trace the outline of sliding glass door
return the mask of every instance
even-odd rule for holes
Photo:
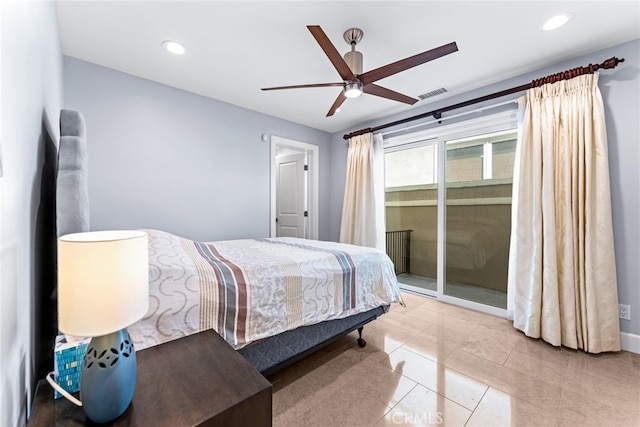
[[[507,282],[509,243],[511,227],[511,198],[513,165],[517,135],[514,129],[502,132],[481,135],[446,142],[446,175],[445,258],[445,271],[444,294],[451,296],[500,308],[507,309]]]
[[[419,141],[409,145],[392,148],[385,150],[386,236],[387,252],[394,262],[396,273],[400,282],[407,287],[434,294],[437,290],[438,270],[437,266],[438,204],[438,147],[435,141]]]
[[[462,305],[482,306],[500,310],[507,309],[507,279],[509,246],[511,226],[511,190],[517,133],[514,113],[505,113],[496,118],[437,129],[385,140],[385,165],[387,252],[394,262],[398,280],[405,289],[430,295]]]

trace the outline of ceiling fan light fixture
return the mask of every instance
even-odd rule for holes
[[[352,82],[347,82],[345,83],[344,92],[345,97],[350,98],[355,98],[360,96],[363,92],[363,86],[362,82],[358,81],[350,81]]]
[[[186,53],[186,47],[182,44],[175,41],[170,40],[166,40],[162,42],[162,44],[163,48],[172,53],[177,55],[181,55],[185,53]]]

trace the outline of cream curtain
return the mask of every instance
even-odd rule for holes
[[[581,76],[532,89],[520,101],[524,112],[514,172],[514,190],[511,245],[509,269],[509,286],[513,291],[513,310],[514,326],[530,337],[541,338],[554,345],[561,345],[594,353],[620,350],[617,285],[612,225],[608,160],[604,108],[598,85],[598,74]]]
[[[377,248],[385,251],[384,196],[384,179],[382,143],[382,136],[369,134],[352,137],[349,142],[345,190],[340,235],[340,242]]]

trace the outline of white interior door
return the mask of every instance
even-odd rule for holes
[[[318,239],[319,237],[319,159],[320,153],[319,146],[273,135],[269,137],[270,149],[270,218],[269,237],[276,237],[278,234],[278,224],[275,219],[279,217],[276,206],[278,189],[277,178],[278,164],[277,159],[282,156],[286,156],[296,154],[305,155],[308,168],[305,175],[306,179],[304,188],[306,192],[304,199],[307,207],[303,210],[309,215],[305,217],[305,222],[304,237],[308,239]]]
[[[299,153],[282,156],[276,156],[276,237],[292,237],[307,238],[307,183],[307,157],[305,153]]]

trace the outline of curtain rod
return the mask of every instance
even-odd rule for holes
[[[440,119],[443,112],[461,108],[481,102],[512,94],[550,83],[554,83],[563,80],[567,80],[585,74],[591,74],[600,69],[611,69],[616,67],[619,63],[624,62],[624,58],[613,57],[600,64],[590,64],[587,66],[574,68],[533,80],[529,83],[483,96],[417,115],[373,127],[359,130],[344,135],[343,139],[347,140],[353,137],[372,132],[376,132],[383,129],[432,116],[436,119]]]
[[[387,131],[380,133],[384,136],[395,133],[406,132],[406,131],[435,123],[440,123],[443,121],[461,117],[468,115],[476,114],[487,110],[510,104],[517,103],[517,99],[510,100],[478,108],[474,110],[467,111],[452,115],[450,115],[429,121]]]

